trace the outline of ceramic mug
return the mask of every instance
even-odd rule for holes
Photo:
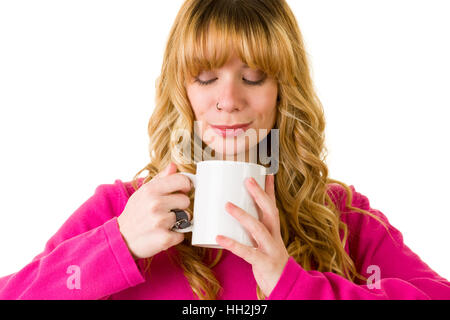
[[[254,247],[251,240],[251,236],[238,220],[237,220],[226,211],[225,206],[227,202],[231,202],[259,220],[256,204],[245,185],[245,179],[253,177],[262,189],[265,190],[265,180],[268,170],[263,166],[258,164],[232,161],[212,160],[202,161],[197,163],[197,170],[196,175],[184,172],[178,172],[187,176],[193,183],[195,190],[195,196],[193,212],[194,218],[190,221],[191,225],[189,227],[181,229],[173,229],[173,231],[185,233],[192,232],[192,245],[202,247],[223,249],[217,243],[215,239],[217,235],[223,235],[231,238],[245,245]]]

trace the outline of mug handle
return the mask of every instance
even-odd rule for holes
[[[171,230],[179,233],[183,233],[192,232],[194,220],[193,218],[190,222],[190,226],[182,229],[171,229]],[[190,173],[184,172],[178,172],[186,176],[191,180],[193,185],[194,185],[194,188],[196,188],[196,179],[195,175]]]

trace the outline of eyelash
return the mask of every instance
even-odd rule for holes
[[[249,85],[255,86],[262,85],[265,80],[265,78],[255,82],[244,79],[245,82]],[[216,80],[217,79],[213,79],[208,81],[202,81],[197,78],[195,79],[198,84],[204,86],[208,85]]]

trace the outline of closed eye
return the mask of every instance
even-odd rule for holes
[[[255,82],[256,81],[250,81],[243,78],[243,79],[246,84],[254,86],[261,85],[263,84],[266,78],[264,78],[260,80]],[[201,81],[200,79],[196,78],[195,81],[200,85],[204,85],[202,86],[208,85],[212,83],[218,79],[213,79],[206,81]]]

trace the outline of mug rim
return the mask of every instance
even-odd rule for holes
[[[202,164],[203,163],[223,163],[228,164],[247,165],[253,165],[259,168],[261,168],[265,170],[269,169],[260,164],[249,162],[238,161],[226,160],[203,160],[196,163],[197,166]]]

